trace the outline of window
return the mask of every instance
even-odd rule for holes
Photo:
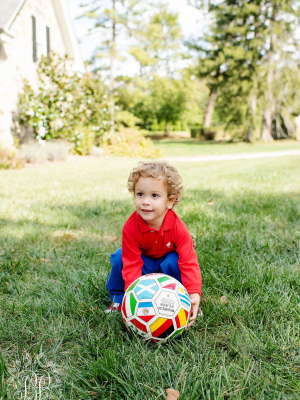
[[[36,17],[32,16],[32,30],[33,52],[33,61],[36,62],[40,60],[42,55],[49,57],[50,55],[50,28],[46,26],[44,22],[40,19]]]

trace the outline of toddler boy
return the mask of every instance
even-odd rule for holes
[[[193,242],[186,226],[173,210],[174,205],[178,204],[183,192],[181,178],[177,170],[166,162],[140,162],[130,175],[128,181],[128,189],[134,196],[136,210],[129,218],[122,229],[122,246],[110,258],[112,268],[108,278],[106,286],[110,294],[112,305],[106,310],[106,314],[112,311],[121,310],[121,305],[124,293],[133,281],[145,274],[152,273],[163,273],[173,277],[184,285],[190,296],[192,307],[192,313],[189,326],[195,321],[199,307],[201,292],[201,274],[196,253],[193,247]]]

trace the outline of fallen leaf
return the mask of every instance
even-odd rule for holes
[[[111,243],[112,243],[120,239],[122,237],[120,236],[116,237],[115,237],[111,239]]]
[[[40,259],[42,262],[46,262],[47,263],[52,261],[49,259],[40,258]]]
[[[167,395],[166,400],[175,400],[179,399],[180,392],[174,389],[170,388],[168,388],[167,390],[166,388]]]
[[[97,396],[98,394],[98,392],[90,391],[88,391],[88,394],[92,396]]]
[[[212,199],[208,201],[208,205],[211,206],[215,205],[214,204],[214,200]]]
[[[78,289],[78,287],[79,286],[75,285],[75,288]]]
[[[49,339],[45,340],[50,344],[52,344],[52,341]]]
[[[197,246],[196,239],[193,238],[192,240],[193,242],[193,247],[195,250]]]
[[[64,210],[66,207],[67,206],[63,206],[62,209]]]
[[[222,304],[226,304],[227,302],[226,296],[221,296],[220,299],[220,303]]]

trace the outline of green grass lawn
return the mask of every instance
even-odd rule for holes
[[[203,291],[202,306],[204,315],[180,340],[161,346],[145,343],[126,330],[119,315],[105,316],[104,309],[110,304],[105,282],[110,268],[109,255],[121,245],[120,235],[124,222],[134,210],[132,198],[126,191],[127,176],[138,160],[108,157],[75,159],[66,163],[50,164],[18,170],[0,171],[0,399],[23,399],[25,377],[29,386],[34,384],[33,373],[45,376],[41,399],[123,399],[150,400],[165,399],[165,389],[171,387],[181,391],[180,400],[215,399],[300,399],[300,157],[293,157],[194,164],[175,163],[184,179],[185,195],[176,210],[197,240],[197,252],[203,276]],[[227,303],[220,303],[220,296],[226,296]]]
[[[178,139],[170,139],[154,140],[155,146],[163,150],[164,156],[169,157],[192,156],[190,157],[212,155],[245,153],[278,151],[289,150],[300,150],[300,142],[289,140],[276,141],[272,143],[254,143],[256,144],[242,142],[238,143],[211,141],[200,141],[196,139],[191,139],[182,138]]]

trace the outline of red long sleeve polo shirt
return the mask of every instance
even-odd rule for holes
[[[169,210],[165,216],[162,226],[159,230],[152,229],[148,225],[136,211],[131,215],[125,224],[122,231],[122,256],[123,268],[122,273],[125,284],[125,291],[131,283],[142,275],[142,269],[143,263],[141,255],[151,258],[159,258],[172,251],[176,251],[179,257],[178,264],[181,274],[182,282],[189,294],[196,293],[202,294],[201,287],[202,282],[200,269],[196,253],[193,247],[192,239],[186,226],[173,210]]]

